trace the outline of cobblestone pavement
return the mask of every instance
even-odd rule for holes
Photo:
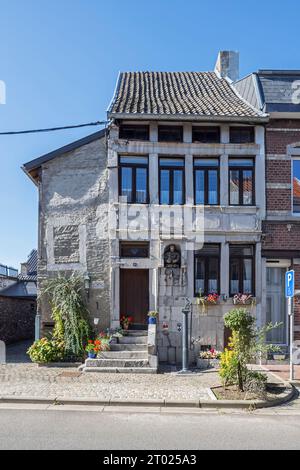
[[[179,375],[173,372],[164,373],[155,375],[135,374],[79,373],[75,368],[53,368],[39,367],[34,364],[9,364],[0,366],[0,396],[33,397],[89,398],[112,399],[158,399],[189,400],[210,399],[209,388],[219,384],[217,372],[195,373],[188,375]]]

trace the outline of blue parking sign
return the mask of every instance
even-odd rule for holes
[[[287,298],[292,297],[294,297],[295,285],[294,279],[295,275],[294,269],[286,272],[285,285],[285,294]]]

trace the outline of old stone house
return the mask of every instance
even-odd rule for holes
[[[296,289],[300,290],[300,207],[299,203],[300,187],[300,71],[286,70],[260,70],[236,82],[235,86],[239,93],[253,105],[262,111],[269,114],[270,119],[266,126],[266,217],[263,224],[262,267],[263,291],[263,321],[282,322],[283,326],[273,331],[268,339],[286,348],[290,343],[286,300],[284,294],[284,280],[286,269],[295,269],[296,279]],[[300,306],[299,295],[294,299],[295,327],[295,340],[300,340]]]
[[[39,248],[38,281],[41,286],[43,280],[60,272],[80,271],[89,286],[88,302],[92,321],[101,329],[119,326],[121,315],[132,315],[136,327],[146,326],[148,310],[159,310],[158,343],[159,361],[176,362],[180,361],[182,309],[188,297],[193,304],[190,318],[190,348],[193,353],[201,346],[223,348],[228,336],[224,329],[223,314],[232,307],[234,294],[249,293],[257,300],[254,309],[259,322],[263,321],[262,223],[265,218],[265,126],[269,116],[242,98],[232,84],[238,74],[236,53],[220,54],[215,72],[126,72],[119,75],[115,92],[108,110],[108,128],[25,164],[24,169],[39,189]],[[41,304],[42,330],[52,326],[48,305]],[[220,297],[215,305],[199,305],[199,292],[203,296],[214,293]],[[192,337],[199,340],[195,346]]]

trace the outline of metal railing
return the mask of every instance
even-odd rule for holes
[[[14,268],[0,264],[0,276],[15,278],[19,277],[18,276],[18,270]]]

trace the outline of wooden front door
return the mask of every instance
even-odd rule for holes
[[[133,323],[136,325],[147,325],[147,316],[149,309],[149,270],[133,269],[120,269],[120,317],[124,316],[133,316]]]

